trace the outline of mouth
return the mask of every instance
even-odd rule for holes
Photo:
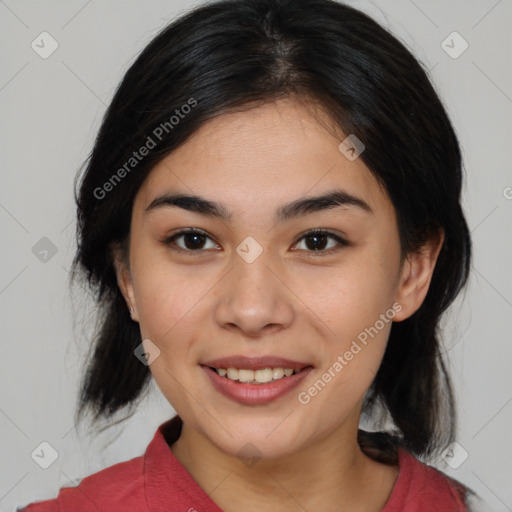
[[[314,368],[311,364],[274,357],[249,358],[245,357],[230,357],[206,362],[200,365],[208,376],[213,387],[224,396],[241,403],[248,404],[261,404],[276,400],[294,389]]]

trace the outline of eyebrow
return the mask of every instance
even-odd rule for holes
[[[276,211],[274,220],[277,224],[297,217],[338,207],[352,207],[369,214],[375,214],[369,204],[362,199],[343,190],[337,189],[318,196],[301,198],[282,206]],[[228,222],[232,219],[232,213],[223,205],[196,195],[177,194],[166,194],[156,197],[145,210],[145,214],[161,208],[176,207],[212,218],[219,218]]]

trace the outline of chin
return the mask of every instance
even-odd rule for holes
[[[283,414],[264,416],[251,415],[251,417],[243,418],[224,416],[226,420],[223,425],[226,430],[220,427],[211,432],[212,423],[210,421],[202,433],[222,451],[228,455],[242,459],[242,463],[246,459],[264,459],[268,460],[281,458],[292,454],[301,449],[305,441],[305,435],[304,426],[296,419],[285,419],[288,413]]]

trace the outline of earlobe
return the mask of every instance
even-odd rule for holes
[[[401,321],[413,315],[421,306],[427,294],[435,267],[438,257],[444,241],[444,230],[440,230],[414,253],[408,254],[404,262],[396,295],[395,300],[402,305],[401,311],[394,316],[394,321]]]
[[[128,263],[125,258],[122,249],[118,246],[112,247],[112,258],[117,281],[119,288],[126,302],[132,320],[138,321],[138,315],[135,301],[132,278]]]

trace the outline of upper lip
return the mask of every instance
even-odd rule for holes
[[[275,356],[264,356],[254,357],[237,355],[210,360],[201,363],[205,366],[216,368],[221,368],[225,369],[230,368],[257,370],[267,368],[277,368],[292,369],[298,371],[304,368],[312,365],[308,363],[297,361]]]

